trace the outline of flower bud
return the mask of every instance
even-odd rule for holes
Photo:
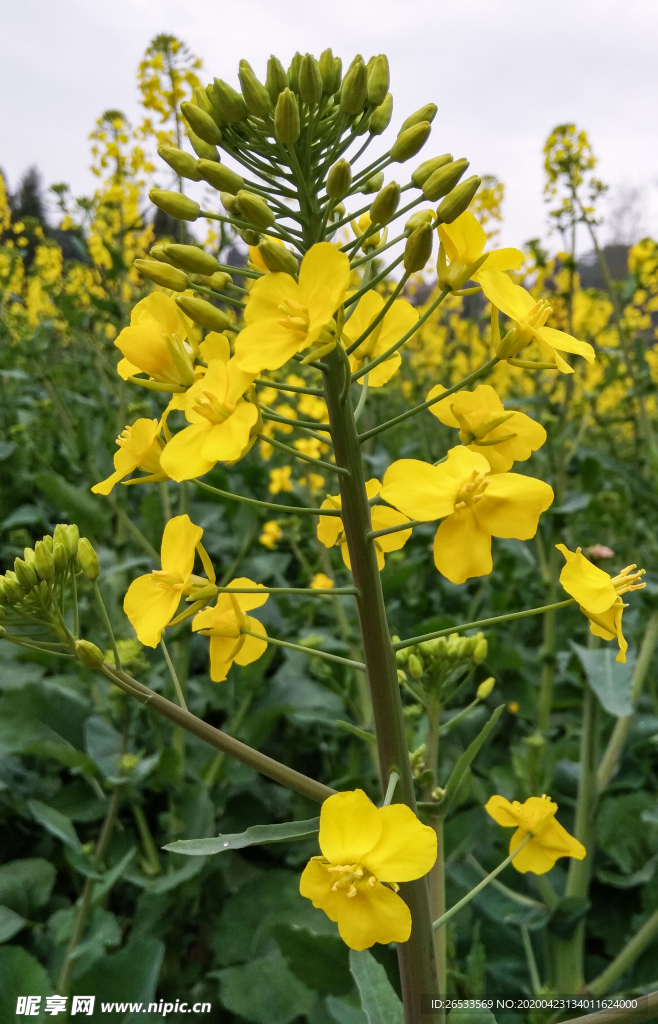
[[[258,249],[267,268],[272,272],[281,272],[286,273],[292,276],[296,276],[299,268],[297,260],[291,252],[285,247],[267,239],[263,239],[259,244]]]
[[[2,579],[3,583],[3,600],[7,603],[14,604],[19,603],[25,598],[26,593],[19,583],[14,572],[8,571]]]
[[[444,154],[440,156],[435,157],[421,163],[411,175],[411,179],[414,185],[421,189],[434,172],[450,163],[453,159],[451,154]]]
[[[175,244],[164,245],[164,253],[170,259],[174,266],[190,273],[201,274],[207,276],[212,274],[220,267],[216,258],[195,245]]]
[[[431,657],[435,655],[437,642],[436,639],[431,639],[418,644],[419,651]]]
[[[159,262],[173,266],[172,261],[164,254],[165,244],[158,244],[149,249],[149,256]]]
[[[415,212],[410,216],[405,224],[405,231],[409,233],[413,232],[416,228],[425,224],[431,224],[435,218],[434,211],[430,209],[424,209]]]
[[[422,121],[417,124],[407,129],[398,136],[390,151],[390,159],[394,162],[404,162],[414,156],[422,148],[430,134],[431,129],[429,121]]]
[[[38,580],[37,574],[34,568],[22,559],[17,557],[14,562],[14,571],[18,582],[26,593],[30,591],[37,584]]]
[[[345,159],[340,159],[330,168],[327,177],[326,187],[327,195],[335,201],[342,200],[350,189],[352,178],[350,162]]]
[[[303,102],[309,105],[314,105],[320,102],[323,91],[323,84],[319,64],[315,57],[308,52],[303,58],[300,65],[298,85],[300,97]]]
[[[404,256],[404,268],[409,273],[414,273],[423,269],[431,256],[433,240],[433,233],[430,223],[420,225],[414,230],[406,242]]]
[[[190,129],[188,129],[188,137],[191,145],[197,155],[201,159],[211,161],[219,161],[219,155],[216,147],[205,142]]]
[[[248,108],[242,95],[225,82],[216,78],[214,80],[214,91],[215,106],[222,120],[231,123],[236,123],[245,119],[248,115]]]
[[[45,537],[43,541],[37,541],[35,545],[35,554],[34,567],[40,579],[45,580],[49,580],[53,578],[55,574],[55,567],[52,549],[45,543]]]
[[[467,209],[481,184],[481,177],[473,176],[461,183],[448,194],[442,201],[437,210],[437,216],[442,223],[451,223]]]
[[[79,539],[79,527],[75,524],[69,524],[65,526],[65,540],[61,541],[63,542],[70,559],[76,558]]]
[[[53,552],[56,545],[60,544],[68,551],[67,543],[68,531],[67,525],[63,524],[57,524],[53,532]],[[74,555],[77,551],[77,542],[74,553]]]
[[[164,145],[160,145],[157,150],[159,156],[180,176],[196,182],[202,179],[197,167],[197,161],[195,157],[174,146]]]
[[[274,118],[274,129],[276,140],[283,145],[292,145],[298,140],[300,133],[300,120],[297,99],[290,88],[286,88],[280,94],[277,101]]]
[[[89,641],[83,640],[77,640],[75,643],[75,651],[78,658],[84,666],[94,669],[99,668],[103,663],[105,659],[102,651],[94,644]]]
[[[369,103],[378,106],[383,102],[388,92],[390,80],[389,65],[388,60],[385,54],[379,54],[373,61],[369,71],[367,82],[367,98]]]
[[[484,701],[491,693],[495,685],[495,677],[489,677],[478,686],[476,693],[477,700]]]
[[[485,661],[488,653],[488,640],[481,634],[477,634],[475,638],[474,637],[475,642],[472,655],[475,664],[480,664]]]
[[[132,263],[140,274],[162,287],[177,291],[184,291],[188,286],[187,275],[175,267],[155,260],[137,259]]]
[[[303,58],[300,52],[297,50],[287,71],[289,82],[289,86],[292,91],[297,92],[299,91],[299,75],[301,64]]]
[[[393,98],[391,93],[387,93],[383,101],[372,113],[369,118],[368,127],[369,133],[376,136],[383,133],[391,121],[393,109]]]
[[[48,551],[52,553],[54,544],[53,543],[53,537],[49,534],[43,535],[42,541]]]
[[[24,559],[27,564],[33,566],[35,557],[34,549],[29,547],[24,547]]]
[[[288,77],[278,58],[273,55],[268,60],[267,68],[266,87],[272,103],[275,105],[279,95],[284,89],[288,87]]]
[[[250,228],[238,229],[238,234],[247,245],[250,246],[255,247],[259,245],[262,237],[259,232]]]
[[[199,217],[201,212],[199,204],[181,193],[154,188],[149,191],[149,197],[152,203],[169,215],[179,220],[194,221]]]
[[[438,108],[433,102],[422,107],[406,119],[403,123],[398,133],[398,136],[410,128],[424,121],[431,123],[436,115]]]
[[[69,558],[66,549],[62,543],[57,542],[54,544],[53,555],[56,573],[59,574],[66,572],[68,566]]]
[[[370,211],[371,223],[385,225],[393,218],[399,204],[400,198],[400,186],[395,182],[390,182],[378,193],[373,202]]]
[[[354,62],[346,74],[342,84],[340,96],[340,107],[342,112],[351,116],[358,114],[363,108],[366,98],[368,78],[366,67],[362,60]]]
[[[336,61],[330,48],[322,52],[319,61],[319,69],[322,81],[322,90],[325,95],[331,95],[336,92],[339,84],[336,74]]]
[[[81,537],[78,544],[77,558],[83,573],[90,581],[96,580],[100,573],[100,567],[98,557],[90,541],[85,537]]]
[[[239,70],[238,75],[243,96],[249,111],[257,117],[264,119],[270,113],[272,106],[268,91],[264,85],[259,81],[250,65],[245,59],[239,61]]]
[[[203,299],[186,295],[176,296],[175,300],[180,309],[197,324],[212,330],[222,332],[231,324],[227,315],[209,302]]]
[[[275,222],[275,217],[272,211],[264,199],[245,190],[240,190],[236,196],[236,200],[238,207],[243,219],[247,221],[257,229],[263,231],[273,226]]]
[[[183,101],[180,106],[181,112],[189,126],[196,135],[208,144],[215,145],[221,141],[221,132],[212,116],[197,106],[187,101]]]
[[[217,271],[208,277],[208,282],[211,287],[219,291],[223,291],[224,290],[233,283],[232,278],[230,274],[222,271]]]
[[[356,191],[365,194],[371,194],[377,192],[382,188],[384,180],[384,172],[380,172],[367,179]]]
[[[410,654],[407,665],[412,678],[417,681],[421,679],[424,672],[423,663],[419,656],[415,654]]]
[[[397,669],[397,680],[400,685],[404,684],[407,680],[406,673],[401,669]]]
[[[217,190],[234,195],[244,186],[244,180],[240,175],[223,164],[218,162],[201,159],[198,162],[198,169],[203,179],[213,186]]]
[[[468,160],[462,158],[450,162],[437,169],[431,174],[422,187],[425,198],[430,201],[434,201],[448,194],[456,186],[469,164]]]
[[[200,85],[193,88],[193,93],[196,104],[200,109],[211,116],[213,116],[213,98],[203,86]]]

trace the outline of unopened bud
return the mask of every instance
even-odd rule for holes
[[[259,245],[262,236],[255,230],[250,228],[238,229],[238,234],[248,246],[254,247]]]
[[[55,565],[52,550],[45,542],[45,537],[43,541],[37,541],[35,545],[35,554],[34,567],[40,579],[48,581],[53,578],[55,574]]]
[[[175,267],[163,262],[159,262],[155,260],[137,259],[133,264],[140,274],[162,287],[177,291],[184,291],[188,286],[187,275]]]
[[[198,157],[201,159],[212,161],[219,161],[219,155],[216,146],[207,143],[198,136],[190,129],[188,129],[188,137],[191,145]]]
[[[67,571],[69,559],[68,554],[66,549],[62,543],[57,542],[54,544],[53,557],[57,575]]]
[[[395,182],[389,182],[377,195],[372,204],[370,211],[371,223],[385,225],[393,218],[399,204],[400,196],[400,186]]]
[[[299,73],[303,56],[298,50],[294,56],[288,69],[287,75],[288,75],[290,89],[297,93],[299,89]]]
[[[468,160],[463,158],[447,163],[433,172],[422,186],[425,198],[430,201],[434,201],[448,194],[456,186],[469,164]]]
[[[438,108],[433,102],[420,108],[406,119],[403,123],[398,133],[400,135],[410,128],[424,121],[431,123],[436,115]]]
[[[411,176],[411,180],[418,188],[422,188],[426,181],[430,178],[433,173],[453,161],[452,154],[444,154],[425,161],[418,166]]]
[[[390,151],[390,158],[392,162],[404,162],[418,153],[425,143],[431,131],[431,127],[429,121],[422,121],[417,124],[407,129],[400,134],[393,145]]]
[[[488,641],[483,635],[479,634],[474,638],[475,640],[472,656],[475,664],[481,664],[486,660],[488,652]]]
[[[213,186],[217,190],[234,195],[244,187],[244,179],[237,173],[221,163],[202,159],[198,160],[198,169],[203,179]]]
[[[240,212],[243,219],[247,221],[260,231],[265,231],[273,225],[275,221],[274,215],[265,201],[259,196],[255,196],[252,192],[248,192],[244,189],[240,189],[235,198]]]
[[[426,641],[422,642],[418,645],[419,651],[429,656],[434,656],[436,652],[437,643],[436,639],[431,639]]]
[[[401,669],[397,669],[397,680],[400,685],[404,684],[407,680],[406,673]]]
[[[7,603],[14,604],[19,603],[25,598],[26,593],[19,583],[14,572],[8,570],[3,579],[3,600]]]
[[[197,246],[181,244],[169,244],[164,247],[164,254],[170,259],[174,266],[190,273],[195,273],[207,276],[213,274],[219,267],[217,259]]]
[[[14,571],[19,584],[27,594],[37,584],[38,580],[37,574],[32,566],[28,564],[21,558],[17,557],[14,562]]]
[[[302,59],[299,72],[298,87],[301,100],[308,105],[314,105],[320,102],[323,91],[323,84],[319,64],[315,57],[308,52]]]
[[[383,102],[388,92],[390,80],[389,63],[385,54],[379,54],[373,61],[369,71],[367,83],[367,98],[369,103],[378,106]]]
[[[266,88],[270,97],[272,104],[276,104],[279,94],[289,85],[287,73],[276,56],[272,55],[268,61],[267,67]]]
[[[244,100],[250,112],[257,117],[264,119],[271,112],[271,100],[267,89],[258,79],[247,61],[243,59],[239,63],[239,70],[238,75]]]
[[[201,176],[198,170],[196,158],[190,154],[176,147],[167,145],[160,145],[157,150],[158,154],[179,176],[193,181],[197,181],[201,180]]]
[[[369,118],[368,127],[370,134],[377,136],[383,133],[390,123],[392,117],[393,107],[393,98],[391,93],[387,93],[383,101],[372,113]]]
[[[356,191],[366,194],[372,194],[379,191],[382,187],[384,182],[384,172],[379,172],[366,180]]]
[[[175,301],[181,310],[195,323],[214,331],[222,332],[230,325],[230,321],[226,314],[204,299],[186,295],[176,296]]]
[[[280,94],[277,101],[274,118],[274,129],[276,140],[283,145],[289,146],[294,144],[298,139],[300,134],[300,120],[297,99],[291,88],[286,88]]]
[[[340,96],[340,107],[342,112],[351,116],[358,114],[363,109],[366,98],[368,79],[366,66],[362,60],[353,64],[347,72],[343,81]]]
[[[35,557],[34,549],[29,547],[25,547],[23,556],[25,561],[28,565],[33,565]]]
[[[165,244],[160,243],[152,247],[149,251],[149,255],[151,258],[163,263],[173,266],[172,261],[164,254]]]
[[[409,233],[413,232],[418,227],[426,224],[430,224],[434,221],[435,215],[433,210],[429,209],[424,209],[414,212],[408,219],[405,224],[405,231]]]
[[[66,539],[68,527],[64,524],[57,524],[53,532],[53,548],[58,543],[66,546]],[[77,544],[76,549],[77,551]]]
[[[352,179],[350,162],[345,159],[339,159],[330,169],[327,176],[326,188],[327,194],[331,199],[337,201],[345,197],[350,188]]]
[[[442,223],[451,223],[467,209],[479,188],[481,183],[481,177],[473,176],[461,183],[444,198],[437,210],[437,216]]]
[[[193,88],[193,94],[197,105],[201,110],[210,115],[213,116],[213,97],[210,96],[206,88],[200,85]]]
[[[208,283],[214,290],[223,291],[233,283],[232,278],[230,274],[222,271],[217,271],[208,277]]]
[[[214,93],[215,105],[221,119],[230,123],[236,123],[246,118],[249,112],[243,96],[222,80],[214,78]]]
[[[75,643],[75,651],[78,659],[87,667],[94,669],[100,668],[105,660],[103,652],[94,644],[89,641],[83,640],[77,640]]]
[[[221,141],[221,132],[212,116],[197,106],[188,101],[183,101],[180,106],[181,112],[189,126],[196,135],[208,144],[215,145]]]
[[[240,217],[240,212],[234,195],[230,193],[222,191],[220,194],[220,199],[225,210],[231,217],[238,218]]]
[[[90,541],[85,537],[81,537],[78,544],[77,558],[83,573],[90,581],[96,580],[100,573],[100,566],[98,557]]]
[[[334,56],[330,48],[322,52],[319,61],[319,69],[322,81],[322,90],[325,95],[331,95],[337,91],[338,85],[336,78],[336,66]]]
[[[407,663],[410,653],[408,648],[403,648],[395,652],[395,657],[397,665],[404,665]]]
[[[495,685],[495,677],[489,677],[480,684],[477,689],[476,694],[477,699],[481,701],[485,700],[491,693]]]
[[[77,554],[79,538],[79,527],[75,524],[68,524],[65,528],[65,539],[63,542],[69,556],[72,560]]]
[[[433,241],[433,233],[430,223],[425,223],[415,229],[407,240],[404,253],[404,268],[409,273],[414,273],[423,269],[431,256]]]
[[[424,671],[423,663],[419,656],[415,654],[410,654],[407,665],[412,678],[417,681],[421,679]]]
[[[44,544],[48,551],[52,553],[53,549],[53,537],[49,534],[45,534],[42,539],[42,543]]]
[[[259,251],[268,270],[272,272],[281,272],[286,273],[292,276],[296,276],[298,272],[298,262],[292,253],[284,246],[278,244],[267,239],[263,239],[258,246]]]
[[[169,215],[179,220],[194,221],[200,216],[201,211],[198,203],[181,193],[153,188],[149,192],[149,197],[152,203]]]

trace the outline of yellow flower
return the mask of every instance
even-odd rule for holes
[[[595,352],[590,344],[578,340],[563,332],[544,326],[553,309],[545,299],[537,302],[525,289],[511,281],[507,274],[495,269],[488,270],[486,267],[478,273],[478,281],[490,302],[514,322],[514,326],[497,347],[497,354],[505,359],[511,359],[527,345],[536,340],[548,359],[553,362],[561,373],[574,373],[573,369],[558,353],[564,352],[582,355],[590,364],[595,358]]]
[[[265,629],[259,621],[248,616],[245,612],[262,606],[268,599],[269,594],[237,594],[219,593],[216,606],[201,610],[193,620],[192,629],[210,637],[210,649],[211,679],[215,682],[224,681],[234,660],[238,665],[244,666],[258,659],[267,650],[267,641],[240,633],[242,628],[267,636]],[[246,578],[238,578],[229,583],[229,587],[254,587],[261,586]]]
[[[250,448],[258,431],[259,415],[257,404],[245,400],[243,396],[252,383],[254,377],[238,367],[234,358],[230,358],[229,342],[223,335],[216,335],[212,351],[214,357],[209,361],[206,373],[189,388],[185,394],[170,404],[183,409],[190,425],[175,435],[167,444],[161,458],[162,467],[173,480],[181,481],[204,475],[219,461],[232,463],[240,459]]]
[[[279,368],[297,353],[305,350],[319,341],[330,343],[334,334],[333,314],[345,298],[350,274],[348,257],[329,242],[321,242],[311,247],[304,257],[299,274],[299,284],[290,275],[276,272],[265,275],[255,282],[251,290],[244,316],[247,325],[235,340],[235,356],[239,366],[248,372],[257,373],[264,368],[273,369]]]
[[[621,599],[622,594],[642,588],[647,584],[637,582],[646,570],[636,570],[636,564],[628,565],[614,578],[585,558],[580,547],[574,553],[561,543],[557,547],[567,561],[560,574],[560,582],[567,593],[578,601],[581,610],[590,621],[590,633],[607,640],[618,639],[619,651],[616,660],[625,664],[628,645],[622,631],[622,619],[623,609],[628,606]]]
[[[301,415],[305,417],[309,417],[318,421],[326,422],[327,414],[327,408],[324,399],[311,395],[300,395],[298,403],[298,410]],[[287,380],[288,383],[294,383],[290,376]],[[306,383],[302,381],[302,386]]]
[[[460,584],[470,578],[489,574],[492,570],[491,537],[529,539],[536,534],[539,515],[551,505],[554,495],[551,487],[543,481],[513,473],[503,473],[490,476],[490,465],[485,457],[459,445],[449,451],[445,463],[435,466],[416,460],[399,460],[392,464],[385,473],[381,497],[412,518],[429,521],[442,518],[434,540],[434,559],[437,569],[453,583]]]
[[[472,451],[478,451],[486,457],[494,473],[504,472],[510,469],[515,461],[524,461],[546,441],[546,432],[542,426],[525,414],[515,411],[506,413],[502,403],[494,388],[488,385],[479,385],[474,392],[459,392],[430,407],[430,412],[446,425],[460,428],[460,441]],[[432,388],[426,397],[428,401],[446,390],[440,383]]]
[[[196,548],[201,550],[200,541],[204,530],[192,523],[187,514],[171,518],[165,526],[161,547],[161,569],[135,579],[130,585],[124,600],[124,610],[141,643],[150,647],[156,647],[166,626],[176,614],[182,596],[191,593],[195,588],[207,586],[208,580],[192,575]],[[214,573],[203,551],[204,566],[209,573],[210,582],[214,584]]]
[[[256,268],[266,273],[271,273],[271,272],[265,263],[258,247],[259,246],[248,246],[249,262],[251,264]],[[283,246],[284,244],[279,238],[265,235],[265,239],[270,242]]]
[[[356,221],[351,219],[350,223],[355,237],[359,237],[364,234],[371,226],[371,219],[370,215],[367,211]],[[368,235],[366,239],[360,245],[361,250],[366,253],[377,248],[382,243],[382,236],[379,230]],[[386,228],[383,234],[386,235]]]
[[[270,549],[274,548],[283,535],[282,531],[278,523],[272,520],[265,523],[263,527],[263,531],[259,538],[259,542],[264,546]]]
[[[334,581],[324,573],[321,572],[314,575],[310,583],[310,587],[313,589],[329,589],[334,587]]]
[[[114,456],[115,472],[105,480],[91,487],[93,493],[107,495],[119,481],[139,467],[149,475],[125,482],[129,484],[162,481],[167,479],[167,474],[161,469],[160,458],[164,445],[160,437],[161,423],[155,419],[139,418],[134,424],[126,426],[117,439],[119,449]]]
[[[407,905],[397,893],[398,884],[422,877],[430,870],[437,857],[436,833],[431,827],[422,824],[406,805],[398,804],[377,808],[361,790],[333,794],[321,806],[319,843],[322,854],[311,859],[304,870],[300,882],[300,892],[337,924],[342,939],[351,949],[362,950],[376,943],[406,942],[411,932],[411,916]]]
[[[343,560],[348,569],[352,568],[342,519],[335,516],[322,516],[321,512],[322,508],[341,509],[341,496],[328,496],[323,502],[320,508],[320,515],[317,531],[318,540],[326,547],[332,547],[340,543]],[[385,553],[401,549],[412,534],[412,529],[396,531],[386,536],[375,538],[374,542],[378,568],[382,570],[385,564]],[[371,525],[373,531],[399,525],[408,521],[408,517],[393,509],[382,505],[375,505],[371,512]],[[383,485],[376,479],[371,479],[366,484],[367,497],[371,498],[380,493]]]
[[[488,253],[484,253],[487,237],[483,228],[471,212],[466,211],[450,224],[442,224],[437,227],[441,245],[440,246],[437,266],[440,288],[448,287],[457,291],[470,279],[478,281],[479,269],[484,266],[488,270],[506,271],[519,268],[525,259],[524,254],[519,250],[511,248],[494,250]]]
[[[558,806],[546,796],[531,797],[522,804],[517,801],[511,803],[502,796],[493,795],[485,806],[485,810],[496,822],[504,827],[516,827],[515,831],[510,841],[509,852],[513,852],[530,832],[533,836],[512,861],[512,865],[521,873],[530,871],[536,874],[543,874],[551,870],[558,858],[566,856],[581,860],[586,856],[586,848],[565,830],[554,818]]]
[[[171,297],[162,292],[154,292],[136,304],[131,313],[131,325],[123,329],[115,340],[115,344],[125,357],[117,366],[118,373],[124,380],[142,371],[156,381],[171,385],[171,391],[180,391],[190,386],[194,381],[194,374],[192,348],[185,342],[192,327]]]
[[[358,371],[366,364],[380,355],[402,338],[418,320],[418,312],[404,299],[398,299],[392,305],[380,323],[349,357],[352,372]],[[371,290],[360,299],[353,314],[346,323],[343,332],[344,343],[347,347],[357,340],[369,326],[384,306],[385,301],[381,294]],[[370,387],[379,387],[387,383],[399,368],[402,360],[398,351],[369,372],[368,382]],[[363,383],[362,377],[358,383]]]
[[[282,491],[289,492],[293,491],[293,485],[291,481],[291,467],[289,465],[279,468],[274,468],[270,470],[270,477],[268,491],[274,495]]]

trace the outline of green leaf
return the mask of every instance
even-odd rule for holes
[[[505,708],[504,704],[498,706],[473,742],[467,748],[457,761],[445,788],[445,793],[440,805],[441,816],[445,816],[457,797],[463,780],[471,764],[493,729]]]
[[[119,862],[106,872],[101,881],[96,883],[92,891],[91,902],[93,906],[99,904],[125,872],[137,852],[137,847],[132,847],[120,860]]]
[[[362,1010],[347,1003],[333,996],[328,996],[325,1002],[326,1007],[331,1015],[332,1020],[336,1020],[336,1024],[367,1024],[367,1020]]]
[[[0,949],[0,1020],[8,1023],[17,1020],[16,1015],[17,1000],[19,996],[41,996],[41,1007],[38,1015],[23,1018],[31,1024],[43,1024],[44,1021],[54,1019],[45,1015],[45,997],[54,993],[48,975],[40,963],[19,946],[5,946]]]
[[[339,729],[352,735],[370,744],[376,744],[376,739],[374,733],[360,728],[348,722],[339,719],[334,723]]]
[[[580,660],[589,685],[596,694],[603,708],[610,714],[619,718],[633,714],[633,705],[631,697],[631,681],[635,658],[629,656],[626,663],[617,663],[615,650],[611,647],[588,649],[572,641],[571,645]]]
[[[6,942],[21,930],[27,922],[24,917],[16,913],[7,906],[0,905],[0,943]]]
[[[56,879],[56,871],[54,866],[43,858],[25,858],[0,865],[0,903],[8,907],[16,913],[28,917],[34,911],[48,902]]]
[[[270,955],[241,965],[216,972],[221,988],[221,1001],[226,1008],[242,1018],[255,1024],[288,1024],[296,1018],[306,1014],[315,1003],[315,995],[289,969],[280,952],[277,950]]]
[[[290,969],[308,988],[338,996],[346,994],[353,989],[353,981],[350,973],[348,948],[339,936],[326,934],[318,935],[309,929],[293,925],[277,925],[272,932]]]
[[[244,833],[220,835],[215,838],[176,841],[163,847],[165,851],[192,856],[207,856],[231,850],[241,849],[247,846],[306,839],[317,835],[319,831],[319,817],[308,820],[267,825],[250,826]]]
[[[140,936],[130,940],[126,946],[116,953],[104,956],[88,971],[73,981],[72,990],[74,994],[95,995],[98,1001],[115,1002],[119,997],[122,1001],[147,1003],[154,1000],[161,965],[165,950],[164,944],[152,937]],[[104,1024],[119,1024],[125,1012],[104,1015]]]
[[[402,1004],[391,984],[383,966],[376,961],[368,949],[360,951],[350,950],[350,968],[360,994],[362,1007],[369,1024],[404,1024],[404,1016]]]
[[[109,532],[111,521],[111,515],[107,508],[87,490],[79,489],[54,472],[37,474],[34,478],[35,483],[58,513],[65,513],[71,521],[77,523],[82,534],[87,534],[94,538],[103,539]]]
[[[197,861],[188,861],[179,869],[169,874],[163,875],[154,879],[145,875],[129,874],[128,878],[133,883],[153,894],[161,894],[170,891],[199,874],[205,865],[205,860],[201,859]]]
[[[655,805],[655,796],[642,790],[620,795],[609,795],[602,800],[596,823],[597,839],[601,848],[616,864],[622,873],[629,876],[644,867],[646,863],[658,850],[658,838],[655,827],[646,824],[642,819],[642,813]]]
[[[125,781],[121,774],[120,765],[123,741],[120,733],[104,718],[94,715],[87,719],[84,729],[85,741],[85,748],[89,756],[100,770],[105,778],[115,783]]]
[[[75,851],[80,852],[82,848],[80,841],[71,820],[61,813],[38,800],[28,800],[28,806],[35,820],[54,836]]]
[[[446,1021],[450,1021],[450,1024],[496,1024],[496,1018],[490,1010],[485,1009],[469,1011],[465,1011],[460,1009],[453,1009],[447,1014]]]
[[[548,931],[562,939],[571,939],[574,935],[579,922],[587,915],[591,907],[591,902],[583,897],[572,896],[560,899],[548,918]]]

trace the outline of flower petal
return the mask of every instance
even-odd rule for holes
[[[161,546],[161,561],[163,570],[170,573],[177,573],[186,581],[192,571],[194,562],[196,545],[200,542],[204,530],[193,523],[188,515],[184,514],[170,519],[165,526]]]
[[[486,262],[478,274],[478,281],[486,297],[504,314],[519,323],[523,323],[531,309],[536,303],[531,294],[519,285],[512,282],[509,277],[500,270],[488,270]]]
[[[254,374],[264,369],[276,369],[280,367],[295,355],[306,338],[306,333],[283,325],[279,321],[280,317],[276,319],[262,319],[249,325],[237,335],[235,342],[235,360],[238,367],[247,373]],[[271,275],[261,280],[267,280],[276,275]]]
[[[446,462],[439,468],[412,458],[395,461],[387,470],[384,475],[381,493],[382,498],[411,518],[430,521],[448,515],[453,511],[457,493],[462,483],[463,474],[459,473],[457,478],[449,471],[443,474],[439,471],[448,467]]]
[[[473,577],[488,575],[493,569],[491,550],[491,535],[483,529],[475,516],[472,508],[468,507],[459,510],[446,518],[440,525],[435,536],[434,545],[434,561],[437,569],[453,583],[460,584]]]
[[[210,657],[210,674],[212,682],[220,682],[225,680],[236,653],[245,638],[241,637],[236,638],[211,635],[209,649]]]
[[[594,348],[589,343],[580,341],[566,333],[552,328],[542,327],[537,332],[543,340],[555,350],[581,355],[587,362],[592,363],[596,357]]]
[[[493,795],[484,806],[485,811],[500,825],[504,827],[511,827],[518,826],[519,822],[519,815],[517,809],[517,803],[513,804],[505,798],[499,795]]]
[[[487,259],[481,268],[484,270],[491,270],[504,271],[515,270],[521,267],[525,259],[525,254],[520,250],[513,248],[504,248],[493,250],[487,255]],[[477,270],[473,275],[473,279],[477,281],[479,272]]]
[[[309,334],[315,329],[324,326],[331,318],[346,296],[350,274],[349,257],[330,242],[321,242],[312,246],[303,258],[299,274],[299,300],[309,309],[310,325]]]
[[[538,875],[543,874],[551,870],[560,854],[544,846],[539,837],[533,837],[513,859],[512,864],[515,869],[521,873],[532,872]],[[528,833],[519,827],[510,840],[509,851],[510,855],[518,847]]]
[[[382,830],[378,842],[363,858],[361,863],[381,881],[388,882],[405,882],[420,878],[428,872],[435,862],[437,853],[437,837],[434,829],[421,823],[415,814],[405,804],[393,804],[380,808],[378,812],[382,823]]]
[[[263,587],[263,594],[236,594],[236,599],[240,607],[244,611],[249,611],[260,607],[264,605],[268,599],[269,595],[261,583],[259,584],[248,578],[241,577],[233,580],[226,585],[229,587],[241,587],[248,588]]]
[[[200,422],[192,424],[175,434],[165,447],[162,453],[160,461],[162,469],[172,480],[181,481],[204,475],[212,469],[215,463],[204,456],[203,451],[204,442],[213,426],[207,419],[203,418]]]
[[[256,280],[250,291],[244,314],[245,324],[250,325],[266,319],[280,319],[282,315],[279,308],[285,299],[299,300],[299,287],[292,276],[284,273],[274,272],[266,275]]]
[[[447,254],[451,262],[459,261],[469,264],[477,260],[483,252],[486,244],[486,234],[476,217],[469,211],[465,211],[450,224],[440,224],[437,229],[440,238],[444,245]]]
[[[201,450],[202,456],[213,464],[218,461],[229,462],[237,461],[241,457],[249,443],[251,430],[258,419],[258,410],[255,404],[245,401],[238,404],[234,412],[223,423],[211,425],[211,429],[206,433]]]
[[[331,796],[322,804],[320,821],[319,842],[323,855],[334,865],[361,863],[363,858],[376,844],[382,832],[382,820],[378,810],[361,789],[353,791],[341,792]]]
[[[375,531],[399,525],[409,521],[407,516],[392,508],[382,505],[373,506],[371,517],[372,530]],[[412,529],[398,531],[376,539],[377,546],[384,552],[389,552],[401,549],[412,535]]]
[[[257,660],[264,654],[267,649],[268,645],[266,640],[261,640],[247,635],[243,635],[243,642],[239,650],[235,655],[234,659],[236,663],[241,666],[247,665]],[[247,616],[247,622],[246,627],[252,631],[259,633],[266,637],[267,635],[265,628],[260,621],[254,618]]]
[[[617,595],[609,574],[589,561],[582,553],[579,547],[575,553],[562,544],[557,544],[556,548],[562,553],[566,561],[559,578],[561,584],[567,593],[576,599],[580,605],[592,612],[598,614],[608,610],[616,601]]]
[[[553,488],[543,481],[513,473],[504,473],[489,477],[489,484],[480,501],[473,506],[475,515],[482,529],[497,537],[506,538],[529,539],[536,534],[540,514],[548,509],[554,500]]]
[[[124,611],[135,631],[140,642],[146,646],[155,648],[160,641],[164,628],[175,615],[182,596],[181,592],[170,587],[162,587],[151,574],[136,578],[130,585],[124,599]]]

